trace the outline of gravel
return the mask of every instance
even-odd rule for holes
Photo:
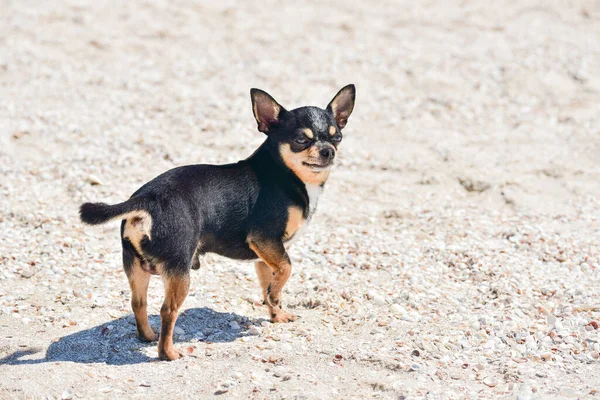
[[[600,173],[597,166],[600,150],[600,64],[600,13],[590,1],[555,3],[527,1],[512,4],[443,2],[293,3],[268,2],[261,8],[250,3],[133,1],[112,8],[101,2],[63,0],[33,7],[21,2],[9,2],[0,17],[0,110],[0,376],[0,398],[205,397],[226,393],[233,398],[576,398],[597,395],[600,346]],[[357,105],[346,129],[341,153],[307,233],[290,249],[294,270],[284,295],[284,305],[302,318],[294,323],[276,326],[267,321],[253,266],[209,255],[202,258],[176,326],[175,342],[187,357],[171,363],[157,362],[156,344],[137,341],[128,285],[121,267],[118,223],[86,228],[77,219],[77,206],[84,201],[120,202],[146,181],[172,167],[192,163],[226,163],[248,156],[263,140],[252,119],[248,89],[260,86],[289,108],[307,104],[323,105],[346,83],[357,84]],[[158,331],[163,288],[159,279],[152,279],[149,291],[150,324]]]

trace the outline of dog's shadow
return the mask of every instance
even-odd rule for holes
[[[16,351],[0,360],[0,364],[10,365],[33,364],[52,362],[67,361],[79,363],[105,363],[111,365],[123,365],[140,363],[157,360],[156,351],[157,342],[141,342],[136,335],[135,321],[132,315],[65,336],[54,342],[48,348],[44,358],[39,358],[39,354],[43,349],[30,348]],[[173,337],[177,348],[177,341],[190,342],[202,341],[217,343],[231,342],[243,336],[249,336],[245,327],[250,324],[259,325],[264,319],[251,319],[236,314],[217,312],[207,308],[192,308],[184,311],[177,320],[177,327],[182,328],[185,334],[179,338]],[[159,316],[153,315],[149,317],[152,326],[156,330],[160,324]]]

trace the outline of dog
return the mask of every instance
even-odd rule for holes
[[[234,164],[220,165],[189,165],[171,169],[142,186],[127,201],[113,205],[102,203],[85,203],[80,206],[80,218],[85,224],[95,225],[118,219],[121,223],[123,264],[132,292],[131,304],[135,318],[138,336],[143,341],[158,341],[158,354],[161,359],[174,360],[184,355],[173,346],[172,336],[179,310],[188,293],[190,282],[190,269],[199,269],[199,255],[211,252],[236,260],[253,260],[272,323],[295,321],[296,316],[283,311],[282,290],[290,276],[292,267],[287,249],[309,223],[328,177],[342,139],[342,132],[354,108],[356,88],[351,84],[341,88],[325,109],[309,106],[288,111],[266,92],[258,89],[250,89],[252,108],[259,132],[266,133],[266,140],[251,156]],[[165,299],[160,311],[161,325],[160,336],[156,335],[149,324],[147,314],[147,289],[152,274],[162,276],[165,288]]]

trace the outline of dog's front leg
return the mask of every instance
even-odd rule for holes
[[[282,243],[268,240],[264,240],[253,238],[248,241],[250,247],[264,262],[257,262],[256,267],[257,273],[263,289],[264,300],[268,308],[272,322],[288,322],[297,320],[295,315],[283,312],[282,307],[281,294],[284,287],[291,274],[291,263],[286,251]]]

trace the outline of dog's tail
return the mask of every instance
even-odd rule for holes
[[[145,211],[145,203],[144,199],[134,197],[124,202],[114,205],[110,205],[103,203],[85,203],[81,205],[79,212],[81,221],[87,224],[94,225],[101,224],[116,219],[126,219],[127,214]]]

